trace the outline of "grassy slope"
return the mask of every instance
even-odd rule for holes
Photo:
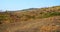
[[[30,20],[31,19],[38,19],[45,18],[53,16],[59,16],[60,14],[60,6],[57,6],[55,7],[43,8],[38,9],[40,8],[36,9],[31,9],[32,11],[22,11],[18,12],[20,11],[13,12],[9,13],[11,12],[4,12],[0,13],[0,23],[3,22],[11,23],[10,22],[12,23],[13,22],[26,21]],[[30,10],[30,9],[29,9],[29,10]]]
[[[11,28],[11,32],[13,30],[13,31],[15,30],[14,27],[17,29],[18,29],[19,27],[21,28],[21,27],[19,26],[20,24],[18,25],[18,23],[22,22],[21,25],[23,25],[22,27],[23,30],[26,28],[26,29],[29,29],[28,31],[30,31],[30,29],[36,29],[29,26],[33,26],[34,25],[35,26],[35,25],[38,25],[40,28],[41,26],[39,26],[39,24],[37,24],[38,22],[37,21],[39,21],[40,25],[41,23],[44,23],[42,27],[40,30],[45,31],[46,30],[46,32],[49,32],[50,31],[50,32],[53,31],[53,32],[58,31],[59,32],[59,30],[58,27],[60,28],[60,26],[56,26],[56,25],[60,25],[60,24],[57,24],[57,23],[60,23],[60,22],[59,22],[60,20],[57,20],[60,19],[59,17],[60,17],[60,6],[50,7],[49,8],[38,8],[38,9],[31,10],[29,9],[29,11],[21,11],[19,12],[19,11],[15,11],[15,12],[2,12],[0,13],[0,26],[2,24],[2,27],[5,27],[5,26],[7,24],[7,26]],[[15,25],[17,25],[17,28],[14,26],[14,24],[11,24],[11,23],[15,23]],[[25,23],[26,24],[25,26],[27,26],[23,29]],[[13,29],[11,28],[11,25],[13,25],[12,27],[13,27]],[[3,29],[2,32],[4,29],[3,28],[0,29],[1,32],[1,29]],[[46,20],[45,18],[47,18]],[[42,19],[41,21],[40,19]],[[27,24],[29,24],[28,26]],[[49,17],[51,17],[49,18]],[[42,22],[42,21],[44,21]],[[51,21],[53,21],[51,22]],[[54,21],[56,21],[54,22]],[[57,21],[59,21],[57,22]],[[17,23],[17,22],[19,22]],[[24,23],[22,24],[22,23]],[[28,23],[26,24],[26,23]],[[49,23],[47,24],[47,23]],[[55,23],[53,24],[53,23]],[[3,24],[5,24],[3,25]],[[32,24],[30,25],[30,24]],[[48,25],[50,25],[48,26]],[[36,28],[37,29],[37,27]],[[38,20],[37,19],[38,19]],[[47,21],[47,22],[46,21]],[[35,22],[36,22],[36,23]],[[41,23],[40,22],[41,22]],[[53,23],[52,23],[53,22]],[[29,23],[30,23],[30,24]],[[35,23],[35,24],[34,24]],[[45,25],[46,24],[46,25]],[[52,25],[51,24],[52,24]],[[47,26],[46,26],[47,25]],[[52,28],[53,28],[53,29]],[[38,29],[39,30],[39,29]],[[52,30],[51,29],[52,29]]]

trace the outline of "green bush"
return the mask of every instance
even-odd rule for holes
[[[39,16],[41,18],[45,18],[53,16],[59,16],[60,14],[60,12],[48,12],[46,13],[45,13]]]

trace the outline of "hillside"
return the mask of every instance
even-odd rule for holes
[[[33,8],[21,10],[16,11],[12,11],[0,12],[0,32],[60,32],[60,6],[53,6],[55,7],[51,7],[41,8]]]

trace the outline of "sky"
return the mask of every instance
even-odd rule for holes
[[[60,0],[0,0],[0,10],[18,10],[31,8],[38,8],[45,7],[56,6],[60,5]]]

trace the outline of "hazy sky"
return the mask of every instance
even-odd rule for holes
[[[30,8],[39,8],[44,7],[53,6],[60,5],[60,0],[0,0],[0,10],[17,10]]]

